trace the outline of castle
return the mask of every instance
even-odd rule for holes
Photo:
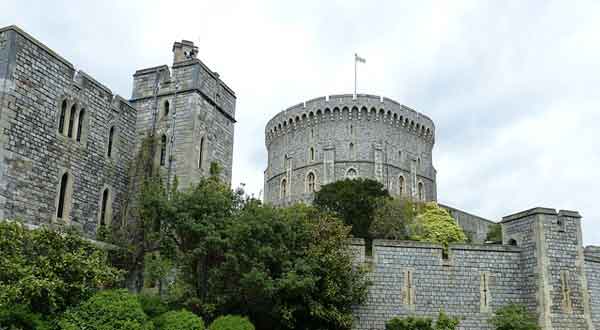
[[[173,64],[138,70],[133,77],[133,93],[129,100],[122,98],[19,28],[11,26],[0,29],[0,218],[21,219],[29,224],[56,223],[76,227],[91,236],[101,227],[126,218],[136,157],[148,135],[157,138],[158,148],[152,163],[169,185],[176,175],[181,186],[188,186],[208,174],[211,163],[218,163],[223,170],[220,175],[228,183],[231,179],[236,97],[234,92],[198,58],[198,48],[188,40],[173,43]],[[349,246],[357,263],[370,267],[371,285],[366,303],[355,307],[355,329],[384,329],[385,322],[393,317],[411,315],[434,316],[441,310],[462,318],[460,329],[491,329],[488,320],[498,308],[514,303],[522,304],[535,314],[543,330],[600,329],[600,247],[583,248],[580,215],[576,212],[537,208],[504,217],[502,221],[503,244],[483,244],[491,221],[445,205],[475,244],[451,246],[446,255],[438,245],[404,241],[375,240],[369,248],[363,240],[354,239]],[[366,177],[380,181],[392,194],[427,201],[437,201],[436,171],[431,160],[436,131],[433,120],[388,98],[361,94],[326,96],[298,104],[276,115],[264,129],[269,162],[264,174],[265,201],[277,205],[309,201],[321,185],[345,178]]]

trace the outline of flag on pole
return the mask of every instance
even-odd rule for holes
[[[362,63],[366,63],[366,60],[363,58],[359,56],[355,53],[355,61],[358,62]]]

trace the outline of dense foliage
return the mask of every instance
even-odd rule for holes
[[[363,300],[366,294],[367,282],[363,271],[355,268],[346,246],[350,228],[337,219],[306,206],[276,209],[251,199],[244,199],[241,192],[233,192],[214,177],[202,179],[198,185],[186,190],[173,191],[169,199],[162,198],[164,190],[151,187],[145,190],[142,201],[144,221],[155,228],[154,234],[147,236],[155,240],[161,258],[170,258],[179,270],[176,283],[170,286],[178,289],[180,302],[205,318],[211,319],[218,315],[231,314],[247,315],[258,328],[291,328],[302,327],[326,329],[348,329],[352,323],[351,307]]]
[[[375,238],[401,240],[410,239],[411,235],[410,228],[419,212],[420,204],[415,203],[408,199],[393,198],[383,200],[374,212],[374,218],[369,229],[371,237]]]
[[[493,224],[489,226],[488,233],[487,232],[486,241],[488,242],[501,243],[502,241],[502,228],[500,224]]]
[[[315,193],[314,205],[321,210],[334,213],[339,217],[348,225],[352,225],[352,236],[362,238],[370,238],[369,229],[373,220],[375,212],[382,199],[389,198],[389,193],[380,182],[369,179],[360,179],[348,179],[334,182],[329,184],[323,185],[319,191]]]
[[[440,207],[436,203],[433,202],[424,204],[422,211],[417,216],[411,227],[411,237],[413,240],[422,241],[440,244],[447,250],[450,243],[464,243],[467,239],[462,229],[446,210]]]
[[[65,330],[79,330],[83,329],[90,330],[153,330],[153,325],[143,310],[136,296],[129,293],[125,290],[106,290],[97,293],[91,298],[77,307],[70,310],[65,313],[59,322],[60,329]]]
[[[248,318],[235,315],[228,315],[219,317],[213,321],[209,327],[209,330],[256,330],[252,323],[248,319]]]
[[[154,322],[158,330],[204,330],[205,326],[203,320],[196,315],[188,311],[184,310],[180,310],[178,311],[170,311],[156,318]]]
[[[387,322],[385,328],[387,330],[455,330],[460,323],[460,319],[449,316],[441,311],[435,324],[434,324],[432,319],[428,318],[411,316],[403,318],[396,317]]]
[[[44,228],[31,230],[16,222],[0,222],[0,314],[9,315],[8,308],[22,313],[26,311],[41,315],[53,315],[88,298],[99,289],[109,287],[118,282],[120,278],[120,271],[108,265],[106,252],[83,239],[75,233],[52,230]]]
[[[525,307],[521,305],[509,305],[498,310],[490,321],[496,330],[539,330],[540,328],[535,317],[529,313],[527,311]]]

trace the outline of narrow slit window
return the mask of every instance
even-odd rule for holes
[[[419,182],[418,185],[418,199],[421,201],[425,200],[424,199],[424,186],[422,182]]]
[[[115,128],[112,126],[109,131],[108,142],[107,153],[107,157],[111,158],[113,154],[114,135]]]
[[[403,196],[404,194],[405,188],[405,180],[403,176],[400,176],[399,179],[399,185],[398,190],[399,196]]]
[[[166,161],[166,153],[167,143],[167,139],[166,135],[163,134],[161,138],[160,158],[160,165],[163,166],[165,165]]]
[[[198,162],[198,168],[200,169],[202,168],[204,152],[204,146],[205,140],[203,136],[200,141],[199,149]]]
[[[169,115],[170,109],[170,105],[169,101],[165,101],[164,105],[163,116],[166,117]]]
[[[109,191],[107,187],[103,192],[101,206],[100,225],[103,226],[107,224],[107,218],[106,220],[107,212],[107,207],[109,196]]]
[[[76,141],[79,142],[81,141],[83,126],[83,125],[85,118],[85,109],[81,109],[79,113],[78,123],[77,128]]]
[[[309,151],[309,155],[310,161],[314,161],[315,159],[315,150],[312,146]]]
[[[68,132],[67,136],[70,138],[73,137],[73,131],[75,115],[76,110],[76,106],[74,104],[71,108],[71,110],[69,115]]]
[[[565,312],[570,313],[572,312],[571,292],[569,284],[569,272],[567,271],[561,271],[560,276],[561,281],[562,297],[562,302],[563,308]]]
[[[410,306],[414,306],[415,302],[415,290],[413,284],[413,271],[411,270],[405,270],[404,275],[405,279],[404,280],[404,304]]]
[[[287,195],[287,180],[285,179],[284,178],[281,182],[281,197],[282,199],[286,197]]]
[[[64,213],[65,213],[68,183],[69,183],[69,177],[68,173],[64,173],[61,179],[59,191],[59,197],[57,210],[56,217],[60,219],[63,219],[65,215]]]
[[[485,272],[481,274],[481,279],[480,298],[481,296],[480,304],[480,308],[481,312],[488,312],[490,306],[491,300],[489,286],[489,273]]]
[[[307,179],[307,191],[310,193],[314,193],[315,191],[315,176],[312,172],[308,174]]]
[[[62,102],[59,119],[59,127],[58,129],[59,133],[64,134],[64,128],[66,113],[67,106],[67,102],[66,100]]]

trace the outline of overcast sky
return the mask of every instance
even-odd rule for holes
[[[493,219],[536,206],[578,210],[583,214],[585,244],[600,244],[600,30],[600,1],[351,1],[223,1],[44,1],[6,0],[1,4],[0,25],[16,24],[125,98],[130,98],[132,75],[136,69],[172,63],[171,45],[175,40],[192,40],[199,45],[199,57],[237,93],[237,118],[234,154],[233,185],[245,183],[247,191],[258,195],[262,188],[266,157],[263,126],[273,115],[287,107],[314,97],[340,93],[351,93],[353,88],[353,54],[357,52],[368,61],[359,67],[359,92],[386,96],[426,114],[435,121],[437,132],[433,163],[438,171],[438,201]]]

